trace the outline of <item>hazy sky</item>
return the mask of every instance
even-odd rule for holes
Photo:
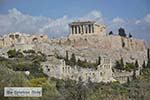
[[[150,43],[150,39],[149,41],[150,35],[150,0],[0,0],[0,34],[4,34],[9,32],[13,32],[17,31],[29,33],[45,33],[49,35],[50,36],[60,37],[61,36],[66,36],[68,33],[68,26],[67,26],[69,22],[77,20],[95,20],[99,23],[105,23],[108,27],[108,31],[113,30],[116,34],[119,27],[123,27],[126,29],[127,35],[130,31],[133,35],[133,36],[141,39],[144,39]]]

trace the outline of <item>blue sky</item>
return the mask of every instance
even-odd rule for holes
[[[43,33],[47,34],[51,37],[57,37],[64,36],[68,35],[68,23],[69,23],[76,20],[95,20],[99,23],[105,23],[108,27],[108,31],[113,30],[116,34],[118,28],[121,27],[125,28],[128,35],[129,31],[130,32],[134,35],[132,36],[146,40],[150,45],[150,39],[149,41],[150,35],[150,0],[0,0],[0,34],[5,34],[9,32],[16,32],[16,31],[28,33]]]
[[[58,18],[62,16],[67,15],[70,17],[82,16],[90,11],[95,10],[101,11],[106,18],[111,19],[118,16],[122,18],[129,19],[141,18],[145,16],[146,14],[150,12],[150,0],[1,0],[0,5],[0,13],[7,13],[9,9],[15,8],[22,12],[26,14],[29,14],[35,16],[45,16],[53,18]]]

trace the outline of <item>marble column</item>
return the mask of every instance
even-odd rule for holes
[[[89,33],[91,33],[91,24],[89,24],[88,27]]]
[[[74,24],[74,34],[77,34],[77,28]]]
[[[73,30],[71,29],[73,29],[71,25],[70,28],[70,33],[73,34]]]
[[[82,24],[83,34],[85,34],[85,26],[83,25]]]
[[[83,25],[80,25],[81,33],[82,35],[83,33]]]
[[[92,33],[94,33],[94,25],[92,23]]]
[[[72,34],[74,34],[74,26],[72,24],[71,28],[72,26]]]
[[[79,28],[76,24],[76,33],[79,34]]]
[[[86,31],[87,35],[89,33],[89,29],[87,24],[86,26]]]
[[[81,34],[81,29],[79,24],[78,27],[78,33]]]

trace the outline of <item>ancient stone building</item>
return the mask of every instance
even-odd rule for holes
[[[80,22],[81,21],[77,22],[73,22],[69,24],[70,34],[70,36],[74,36],[85,35],[92,35],[96,34],[102,36],[106,35],[106,27],[104,25],[100,25],[98,24],[94,21],[84,21]]]
[[[4,36],[0,38],[0,48],[12,46],[18,44],[31,44],[35,42],[43,42],[48,40],[48,36],[46,35],[31,35],[23,33],[17,32],[13,33],[10,33],[6,35],[4,35]]]
[[[60,79],[65,79],[63,80],[69,79],[78,81],[80,77],[83,80],[81,81],[88,82],[86,81],[91,80],[93,82],[108,82],[115,81],[112,76],[113,76],[111,60],[107,58],[103,58],[100,65],[97,66],[97,69],[91,68],[84,68],[77,66],[72,66],[74,67],[67,65],[66,65],[64,60],[60,60],[60,63],[58,64],[52,64],[52,61],[48,61],[43,63],[42,66],[43,64],[44,73],[45,73],[50,77],[52,77]]]

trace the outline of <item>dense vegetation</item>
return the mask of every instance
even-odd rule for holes
[[[15,56],[11,58],[7,59],[1,57],[0,60],[0,100],[150,100],[150,76],[150,59],[148,64],[141,70],[141,75],[135,79],[133,80],[128,80],[128,82],[124,84],[120,84],[119,82],[107,83],[93,83],[89,80],[87,83],[83,83],[81,79],[80,78],[79,82],[68,80],[65,81],[52,78],[53,79],[48,79],[48,78],[42,71],[40,63],[45,56],[40,54],[41,53],[35,53],[27,54],[21,53],[23,54],[23,56],[19,58]],[[3,88],[7,86],[41,86],[43,89],[43,96],[39,98],[12,98],[4,97],[3,94]],[[22,72],[20,72],[25,70],[27,70],[31,71],[30,76],[26,75]]]
[[[69,65],[73,67],[76,65],[81,67],[84,68],[92,68],[97,69],[97,67],[101,62],[101,57],[99,56],[97,60],[94,62],[90,62],[85,59],[83,60],[78,59],[80,58],[76,59],[76,55],[73,53],[72,52],[71,56],[69,60],[68,51],[66,51],[66,56],[64,57],[57,55],[55,56],[59,59],[64,59],[66,63],[66,65]]]
[[[138,61],[136,59],[135,63],[125,63],[125,65],[122,57],[119,61],[116,61],[116,63],[114,67],[115,69],[128,71],[131,72],[131,71],[138,70],[139,66]],[[145,62],[142,63],[144,64]],[[143,66],[144,66],[144,65],[143,65]]]

